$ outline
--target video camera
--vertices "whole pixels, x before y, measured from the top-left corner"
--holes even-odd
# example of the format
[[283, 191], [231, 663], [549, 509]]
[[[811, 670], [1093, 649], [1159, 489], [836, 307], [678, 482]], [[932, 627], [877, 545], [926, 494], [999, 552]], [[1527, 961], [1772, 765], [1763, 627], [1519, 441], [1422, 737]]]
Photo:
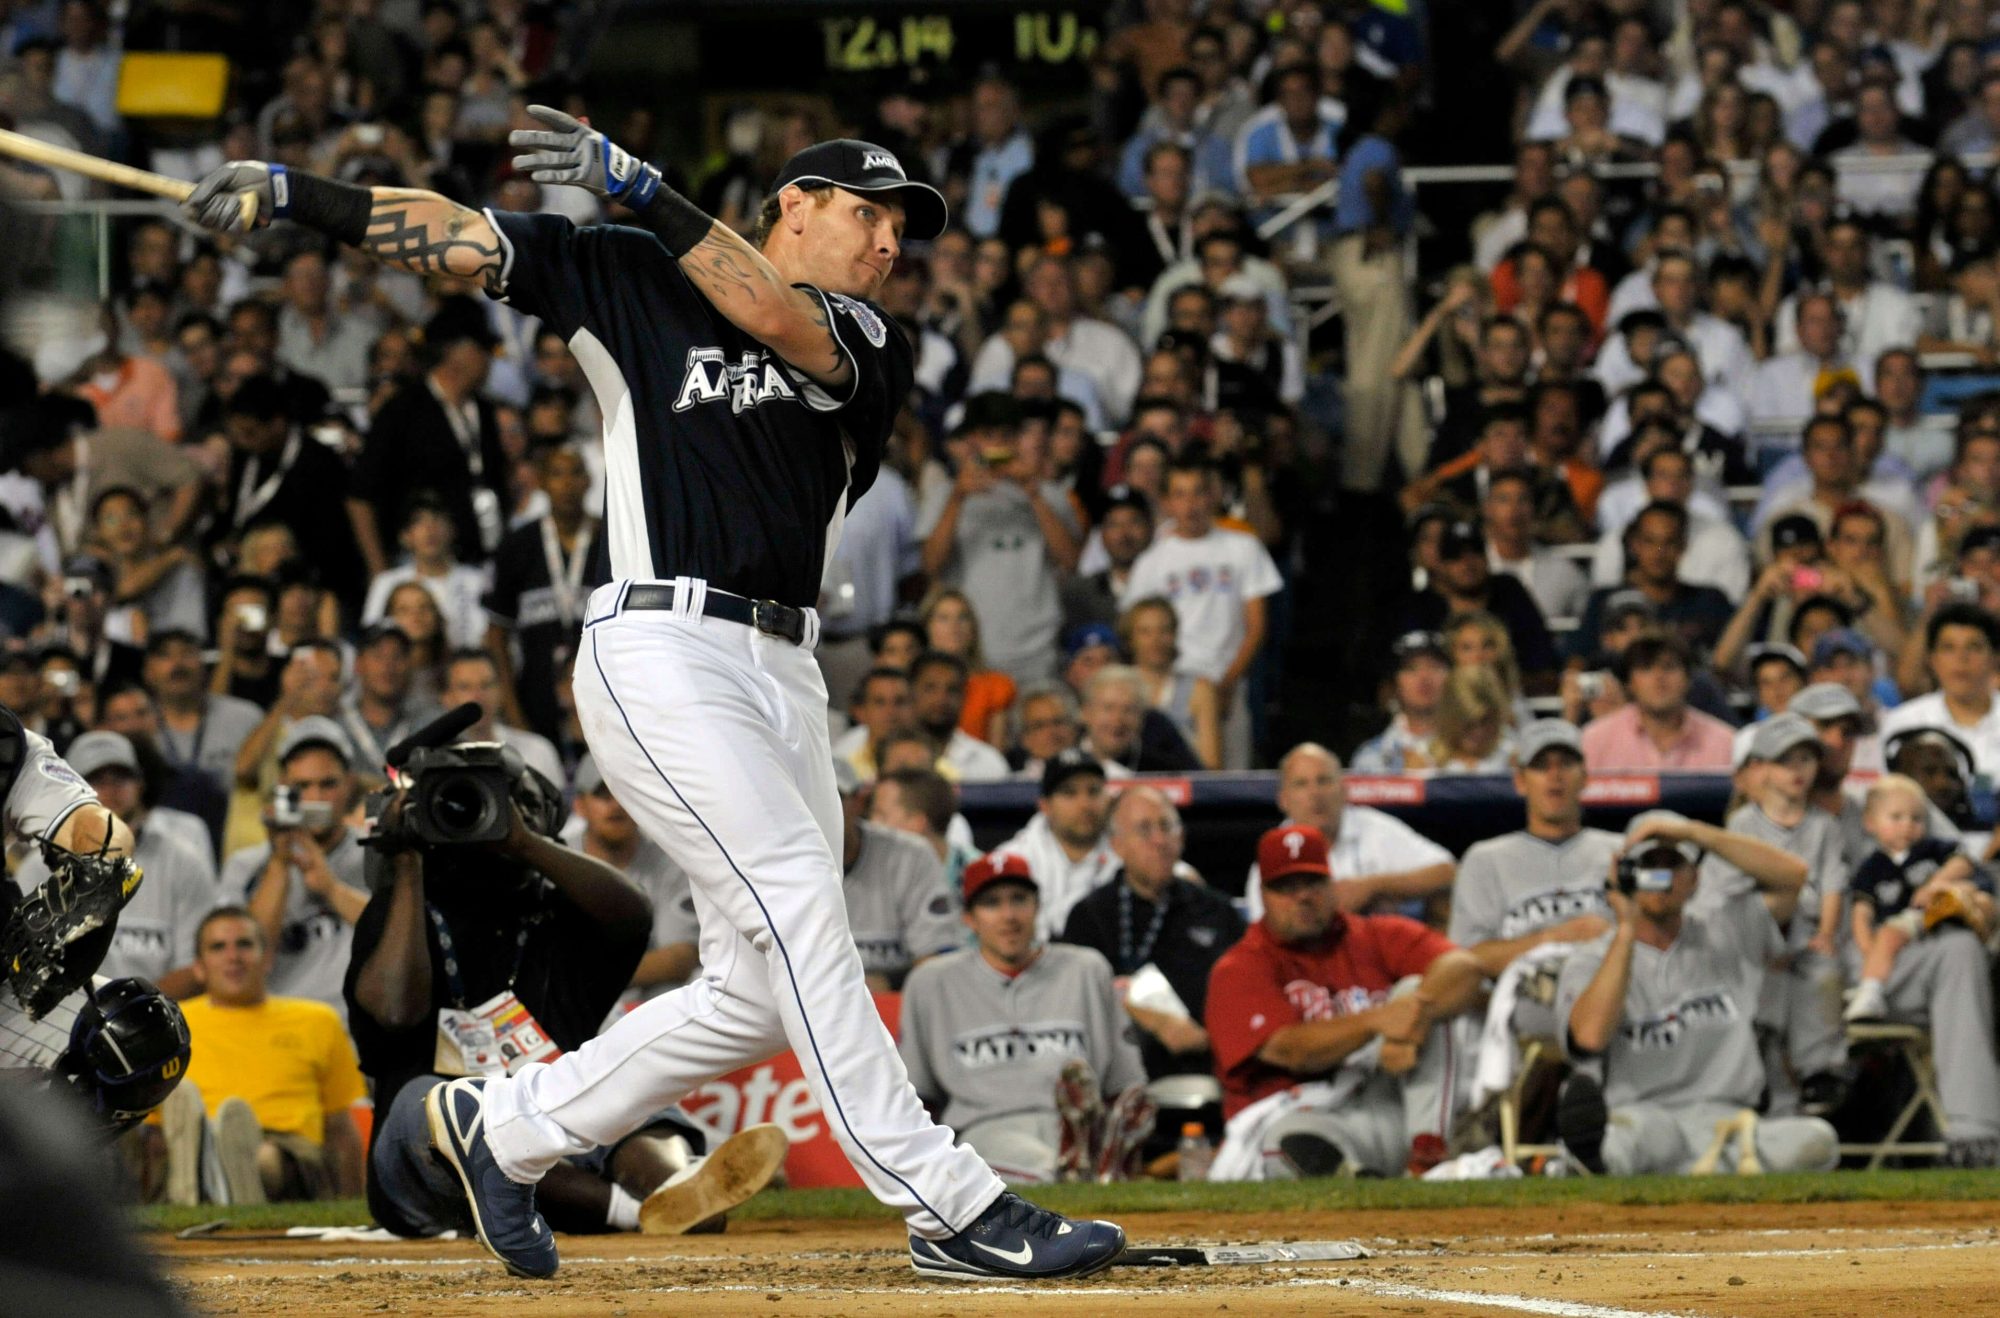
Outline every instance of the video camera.
[[[1672, 889], [1675, 871], [1672, 866], [1640, 865], [1636, 852], [1629, 852], [1618, 858], [1616, 873], [1617, 890], [1628, 897], [1636, 892], [1667, 891]], [[1642, 846], [1639, 850], [1650, 850]]]
[[525, 776], [540, 784], [515, 749], [496, 743], [448, 744], [480, 718], [479, 705], [468, 702], [434, 720], [385, 753], [386, 762], [398, 771], [405, 800], [399, 819], [385, 827], [384, 814], [395, 790], [371, 794], [366, 807], [376, 827], [364, 844], [386, 852], [489, 844], [503, 840], [511, 830], [514, 798]]

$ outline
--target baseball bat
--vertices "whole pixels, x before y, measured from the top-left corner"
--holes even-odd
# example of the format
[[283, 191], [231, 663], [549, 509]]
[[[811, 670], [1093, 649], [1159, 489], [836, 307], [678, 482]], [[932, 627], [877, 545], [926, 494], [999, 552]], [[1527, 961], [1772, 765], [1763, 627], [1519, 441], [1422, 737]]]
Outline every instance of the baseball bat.
[[[194, 190], [194, 184], [50, 144], [16, 132], [0, 129], [0, 153], [34, 163], [66, 170], [113, 185], [183, 202]], [[257, 193], [246, 189], [238, 197], [246, 233], [252, 228], [257, 217]]]

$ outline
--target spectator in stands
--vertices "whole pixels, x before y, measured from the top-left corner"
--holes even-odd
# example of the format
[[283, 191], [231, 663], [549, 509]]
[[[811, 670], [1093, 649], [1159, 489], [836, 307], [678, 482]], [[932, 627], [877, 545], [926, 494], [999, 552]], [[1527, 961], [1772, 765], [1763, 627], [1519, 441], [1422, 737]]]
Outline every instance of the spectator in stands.
[[1482, 523], [1487, 536], [1489, 565], [1495, 573], [1511, 576], [1525, 584], [1545, 618], [1573, 618], [1580, 614], [1590, 593], [1586, 578], [1569, 557], [1536, 544], [1531, 533], [1535, 514], [1535, 478], [1530, 470], [1518, 467], [1494, 472], [1488, 479], [1481, 507]]
[[563, 830], [563, 843], [616, 871], [648, 898], [652, 912], [652, 926], [647, 949], [632, 972], [631, 987], [649, 997], [686, 983], [699, 969], [699, 933], [688, 876], [653, 842], [647, 838], [609, 789], [588, 752], [577, 763], [571, 819]]
[[[1866, 500], [1899, 524], [1897, 541], [1907, 548], [1909, 534], [1924, 518], [1915, 494], [1913, 471], [1899, 458], [1885, 452], [1886, 412], [1873, 400], [1861, 399], [1847, 405], [1840, 414], [1853, 436], [1854, 469], [1859, 475], [1850, 499]], [[1752, 525], [1761, 526], [1785, 509], [1819, 496], [1821, 485], [1837, 483], [1817, 476], [1802, 444], [1801, 453], [1786, 456], [1767, 474]]]
[[1063, 632], [1092, 623], [1115, 624], [1120, 614], [1119, 601], [1127, 589], [1133, 565], [1153, 542], [1154, 526], [1152, 505], [1147, 496], [1128, 485], [1119, 485], [1110, 489], [1093, 535], [1108, 564], [1099, 570], [1066, 576], [1061, 584]]
[[1171, 519], [1158, 539], [1134, 564], [1121, 601], [1126, 606], [1155, 595], [1171, 600], [1184, 644], [1180, 663], [1185, 671], [1212, 681], [1223, 716], [1223, 766], [1248, 769], [1253, 755], [1246, 678], [1266, 640], [1266, 602], [1283, 584], [1268, 551], [1254, 535], [1217, 526], [1218, 477], [1212, 464], [1198, 455], [1183, 455], [1169, 469], [1165, 513]]
[[505, 531], [506, 481], [511, 467], [502, 449], [494, 409], [482, 394], [497, 342], [483, 311], [467, 299], [452, 299], [426, 323], [427, 370], [421, 382], [403, 386], [376, 414], [354, 468], [350, 507], [361, 552], [372, 575], [388, 568], [384, 531], [405, 525], [411, 503], [427, 493], [447, 504], [453, 524], [455, 552], [464, 563], [484, 564]]
[[1624, 649], [1621, 679], [1631, 701], [1624, 708], [1592, 720], [1580, 734], [1587, 764], [1592, 772], [1691, 769], [1728, 770], [1734, 740], [1728, 724], [1689, 705], [1691, 656], [1689, 648], [1676, 632], [1663, 632], [1639, 637]]
[[1564, 1050], [1579, 1063], [1602, 1061], [1604, 1081], [1581, 1068], [1565, 1083], [1557, 1121], [1566, 1151], [1587, 1167], [1619, 1174], [1713, 1172], [1723, 1156], [1739, 1171], [1830, 1170], [1838, 1161], [1838, 1137], [1826, 1121], [1813, 1117], [1755, 1117], [1765, 1080], [1754, 1024], [1766, 962], [1783, 948], [1776, 924], [1762, 911], [1690, 909], [1704, 852], [1713, 853], [1744, 871], [1779, 912], [1787, 916], [1806, 877], [1806, 862], [1765, 843], [1660, 811], [1637, 819], [1627, 834], [1625, 851], [1639, 868], [1638, 891], [1607, 893], [1617, 920], [1614, 932], [1578, 950], [1563, 966], [1556, 993]]
[[855, 691], [848, 710], [854, 724], [835, 741], [832, 749], [837, 757], [845, 758], [865, 781], [876, 778], [880, 769], [880, 753], [884, 742], [890, 734], [915, 730], [909, 675], [902, 669], [877, 666], [865, 674]]
[[221, 906], [210, 912], [197, 929], [194, 973], [204, 992], [183, 1005], [193, 1050], [183, 1085], [199, 1095], [212, 1126], [231, 1204], [353, 1196], [362, 1190], [362, 1144], [349, 1107], [367, 1094], [353, 1049], [338, 1015], [324, 1002], [269, 993], [266, 971], [271, 961], [261, 922], [241, 906]]
[[159, 545], [151, 534], [148, 500], [136, 491], [117, 487], [101, 491], [93, 502], [90, 538], [95, 550], [113, 570], [114, 583], [106, 630], [117, 639], [140, 645], [155, 631], [179, 628], [199, 634], [206, 626], [204, 583], [199, 556], [186, 544]]
[[1995, 683], [2000, 674], [2000, 624], [1991, 612], [1974, 604], [1950, 603], [1931, 613], [1922, 633], [1927, 668], [1937, 689], [1907, 700], [1882, 716], [1881, 730], [1885, 737], [1918, 727], [1938, 727], [1955, 735], [1970, 747], [1978, 774], [2000, 777], [2000, 701], [1995, 698]]
[[1937, 147], [1940, 153], [1963, 158], [1986, 155], [2000, 145], [2000, 74], [1988, 71], [1979, 78], [1976, 95], [1961, 116], [1949, 123], [1938, 140]]
[[239, 384], [222, 408], [232, 453], [213, 533], [224, 543], [243, 538], [255, 523], [272, 520], [289, 528], [301, 551], [337, 595], [349, 601], [359, 597], [363, 583], [363, 558], [355, 546], [371, 544], [372, 526], [365, 524], [355, 500], [348, 498], [350, 477], [340, 456], [305, 433], [277, 381], [266, 375], [255, 375]]
[[356, 745], [357, 764], [372, 774], [384, 763], [387, 750], [438, 716], [442, 712], [434, 702], [415, 693], [411, 641], [394, 622], [378, 621], [363, 632], [354, 649], [352, 682], [342, 700], [338, 720]]
[[1018, 93], [1010, 83], [998, 77], [986, 77], [973, 86], [971, 97], [971, 134], [953, 148], [948, 174], [954, 186], [956, 208], [966, 228], [978, 239], [992, 238], [998, 232], [1001, 210], [1009, 185], [1035, 164], [1034, 142], [1022, 124]]
[[[1662, 499], [1647, 505], [1626, 527], [1622, 536], [1624, 570], [1621, 584], [1594, 590], [1569, 641], [1572, 658], [1594, 655], [1604, 649], [1604, 633], [1610, 624], [1606, 610], [1612, 601], [1635, 593], [1645, 602], [1653, 619], [1678, 634], [1696, 653], [1716, 646], [1734, 614], [1725, 595], [1713, 586], [1693, 583], [1682, 574], [1688, 553], [1692, 518], [1685, 504]], [[1675, 466], [1685, 470], [1686, 457], [1674, 449], [1655, 454], [1654, 478], [1664, 485], [1673, 479]]]
[[1482, 774], [1503, 772], [1510, 760], [1515, 709], [1502, 682], [1492, 669], [1480, 665], [1456, 668], [1444, 687], [1436, 721], [1437, 733], [1425, 751], [1435, 774]]
[[912, 1085], [933, 1111], [1007, 1180], [1032, 1182], [1093, 1177], [1122, 1179], [1127, 1161], [1151, 1131], [1153, 1113], [1143, 1091], [1145, 1073], [1137, 1048], [1129, 1041], [1107, 962], [1091, 948], [1045, 943], [1039, 934], [1038, 887], [1028, 862], [1017, 854], [995, 854], [968, 864], [964, 878], [965, 920], [977, 944], [932, 959], [914, 970], [904, 992], [899, 1048]]
[[1324, 94], [1318, 70], [1311, 65], [1296, 65], [1273, 71], [1265, 87], [1266, 106], [1250, 117], [1236, 135], [1234, 154], [1235, 183], [1238, 190], [1260, 204], [1270, 205], [1278, 198], [1309, 192], [1334, 178], [1339, 136], [1346, 110]]
[[1504, 626], [1491, 615], [1480, 610], [1457, 615], [1446, 624], [1444, 639], [1455, 670], [1481, 669], [1497, 679], [1510, 707], [1509, 723], [1526, 721], [1528, 713], [1521, 685], [1519, 664]]
[[1173, 727], [1172, 721], [1151, 708], [1143, 676], [1130, 666], [1111, 664], [1096, 671], [1086, 682], [1080, 713], [1084, 750], [1106, 762], [1107, 772], [1119, 777], [1130, 773], [1199, 771], [1202, 762]]
[[55, 640], [80, 659], [85, 676], [101, 689], [141, 681], [145, 654], [138, 646], [109, 637], [105, 629], [115, 583], [115, 571], [104, 558], [89, 553], [70, 556], [63, 564]]
[[454, 555], [454, 527], [449, 509], [441, 499], [421, 495], [408, 501], [399, 541], [409, 560], [376, 574], [370, 582], [362, 613], [363, 625], [376, 622], [384, 616], [389, 595], [398, 585], [418, 580], [433, 592], [445, 619], [446, 639], [453, 649], [477, 645], [484, 637], [487, 619], [479, 601], [488, 584], [486, 571], [457, 561]]
[[[1477, 423], [1475, 445], [1470, 450], [1437, 466], [1409, 484], [1397, 495], [1406, 513], [1433, 502], [1442, 502], [1468, 518], [1475, 516], [1495, 474], [1507, 470], [1525, 469], [1529, 460], [1529, 415], [1524, 406], [1512, 403], [1498, 403], [1485, 408]], [[1536, 506], [1542, 502], [1537, 488]]]
[[269, 786], [277, 766], [277, 751], [293, 724], [307, 717], [333, 718], [338, 712], [342, 689], [343, 659], [338, 645], [317, 640], [290, 648], [281, 665], [277, 692], [263, 720], [246, 736], [238, 750], [235, 767], [236, 786], [257, 791]]
[[271, 949], [271, 985], [290, 996], [308, 998], [344, 1011], [339, 987], [347, 965], [353, 925], [369, 898], [358, 837], [346, 820], [357, 799], [353, 770], [354, 749], [345, 732], [329, 718], [313, 716], [293, 722], [277, 748], [278, 784], [267, 806], [268, 843], [235, 852], [226, 859], [220, 880], [223, 898], [242, 901], [259, 924], [262, 945]]
[[1747, 648], [1744, 669], [1750, 694], [1754, 701], [1751, 721], [1735, 730], [1733, 765], [1740, 767], [1748, 754], [1750, 745], [1763, 721], [1787, 710], [1791, 701], [1810, 682], [1810, 672], [1805, 655], [1792, 645], [1779, 643], [1754, 645]]
[[957, 893], [965, 866], [979, 855], [976, 850], [950, 838], [958, 802], [951, 784], [931, 768], [896, 769], [878, 778], [868, 796], [868, 819], [919, 839], [938, 858], [948, 891]]
[[[1346, 1168], [1386, 1176], [1422, 1172], [1443, 1159], [1453, 1103], [1451, 1019], [1476, 1005], [1484, 988], [1477, 962], [1436, 933], [1400, 916], [1347, 914], [1341, 911], [1324, 835], [1310, 826], [1285, 825], [1265, 833], [1257, 849], [1267, 905], [1264, 914], [1212, 970], [1205, 1018], [1224, 1091], [1224, 1115], [1232, 1121], [1262, 1101], [1261, 1119], [1236, 1128], [1219, 1153], [1213, 1179], [1252, 1179], [1331, 1175]], [[1397, 993], [1399, 979], [1421, 976], [1414, 989]]]
[[1004, 757], [989, 744], [967, 733], [962, 725], [969, 670], [964, 658], [934, 650], [923, 653], [911, 665], [908, 674], [914, 725], [930, 739], [944, 772], [960, 781], [997, 781], [1009, 775]]
[[958, 590], [946, 589], [933, 592], [920, 613], [928, 650], [960, 658], [968, 668], [960, 727], [965, 733], [996, 748], [1005, 746], [1009, 717], [1016, 695], [1016, 684], [1004, 674], [985, 667], [979, 620], [966, 596]]
[[1773, 356], [1758, 364], [1751, 381], [1746, 403], [1752, 425], [1765, 427], [1802, 422], [1815, 413], [1821, 380], [1853, 369], [1840, 354], [1841, 326], [1839, 304], [1831, 294], [1814, 293], [1795, 302], [1797, 350]]
[[[272, 582], [259, 577], [236, 576], [223, 580], [213, 631], [218, 638], [218, 658], [209, 680], [209, 689], [217, 695], [227, 695], [254, 708], [261, 723], [266, 709], [278, 699], [283, 666], [272, 656], [268, 642], [276, 601]], [[233, 777], [237, 751], [232, 749], [229, 774]]]
[[1403, 634], [1390, 648], [1396, 667], [1392, 681], [1391, 718], [1389, 726], [1355, 750], [1352, 762], [1353, 771], [1364, 774], [1411, 774], [1430, 767], [1426, 749], [1436, 735], [1436, 716], [1446, 682], [1451, 673], [1451, 657], [1440, 634], [1420, 631]]
[[334, 390], [361, 389], [369, 383], [370, 355], [374, 342], [386, 327], [379, 310], [365, 303], [334, 304], [326, 255], [310, 250], [293, 255], [285, 265], [282, 299], [278, 314], [276, 355], [280, 361], [294, 370], [310, 370]]
[[1524, 684], [1531, 693], [1553, 687], [1557, 657], [1542, 614], [1525, 587], [1516, 578], [1491, 571], [1485, 540], [1477, 527], [1468, 521], [1451, 521], [1444, 529], [1438, 541], [1438, 568], [1431, 573], [1426, 588], [1405, 605], [1398, 623], [1403, 631], [1440, 631], [1452, 615], [1482, 609], [1505, 624], [1522, 670]]
[[1150, 706], [1169, 717], [1185, 741], [1194, 748], [1206, 769], [1223, 768], [1222, 709], [1215, 685], [1207, 677], [1188, 671], [1179, 658], [1179, 619], [1173, 603], [1158, 595], [1139, 599], [1128, 608], [1119, 623], [1120, 644], [1147, 685]]
[[945, 887], [943, 863], [923, 842], [902, 832], [864, 819], [867, 797], [861, 778], [842, 760], [833, 761], [843, 810], [843, 895], [849, 928], [859, 953], [870, 988], [885, 992], [899, 987], [915, 965], [963, 945], [963, 927], [953, 894]]
[[480, 705], [480, 719], [459, 737], [460, 742], [497, 742], [518, 750], [527, 766], [541, 774], [559, 793], [568, 781], [561, 757], [551, 742], [537, 733], [509, 724], [501, 718], [505, 701], [498, 666], [486, 650], [462, 649], [453, 652], [446, 665], [440, 704], [449, 710], [469, 701]]
[[1924, 413], [1925, 374], [1916, 352], [1905, 346], [1886, 350], [1877, 361], [1875, 375], [1876, 397], [1888, 415], [1883, 451], [1900, 459], [1918, 480], [1927, 481], [1951, 465], [1954, 455], [1951, 430], [1942, 417], [1933, 419]]
[[1047, 889], [1039, 911], [1039, 928], [1044, 937], [1053, 938], [1063, 927], [1073, 905], [1111, 879], [1119, 862], [1106, 831], [1111, 803], [1106, 791], [1107, 766], [1085, 751], [1068, 748], [1048, 760], [1041, 774], [1036, 815], [1012, 838], [995, 851], [1022, 855]]
[[[1497, 978], [1519, 958], [1536, 952], [1535, 963], [1553, 973], [1560, 963], [1560, 953], [1537, 953], [1545, 945], [1584, 942], [1609, 928], [1605, 886], [1620, 841], [1617, 835], [1584, 826], [1582, 796], [1588, 780], [1580, 736], [1574, 724], [1548, 718], [1530, 723], [1520, 732], [1513, 773], [1514, 788], [1525, 804], [1525, 828], [1475, 843], [1464, 855], [1454, 884], [1448, 937], [1477, 961], [1485, 975]], [[1553, 1039], [1560, 1033], [1553, 1011], [1553, 978], [1524, 981], [1508, 1023], [1515, 1037]]]
[[964, 591], [992, 642], [988, 661], [1022, 684], [1052, 675], [1056, 633], [1060, 623], [1059, 576], [1076, 568], [1080, 535], [1067, 499], [1040, 476], [1040, 454], [1019, 449], [1020, 405], [1004, 394], [982, 393], [968, 399], [952, 441], [959, 455], [957, 476], [948, 489], [935, 489], [925, 499], [918, 521], [924, 570], [936, 580]]
[[1114, 976], [1128, 981], [1122, 1003], [1136, 1026], [1148, 1076], [1213, 1071], [1208, 1036], [1202, 1025], [1210, 975], [1215, 963], [1246, 932], [1243, 920], [1226, 897], [1179, 874], [1184, 829], [1172, 804], [1154, 788], [1135, 786], [1121, 793], [1111, 815], [1110, 840], [1120, 863], [1115, 875], [1072, 906], [1064, 922], [1062, 941], [1094, 948], [1110, 962]]
[[[212, 850], [205, 827], [183, 815], [176, 823], [192, 827], [169, 827], [165, 812], [155, 826], [139, 760], [130, 739], [114, 731], [98, 730], [77, 737], [64, 751], [64, 762], [89, 784], [100, 802], [130, 829], [135, 840], [132, 855], [144, 876], [139, 888], [121, 911], [98, 974], [106, 978], [139, 977], [150, 981], [170, 998], [187, 998], [199, 990], [195, 968], [196, 928], [219, 900]], [[38, 853], [23, 858], [12, 880], [22, 892], [31, 892], [49, 879], [49, 870]]]
[[[1687, 585], [1715, 587], [1732, 602], [1740, 600], [1750, 584], [1750, 550], [1731, 521], [1694, 507], [1695, 477], [1693, 458], [1676, 446], [1665, 444], [1650, 449], [1639, 461], [1638, 470], [1647, 504], [1668, 503], [1686, 510], [1686, 542], [1676, 566], [1675, 576]], [[1623, 584], [1633, 561], [1624, 543], [1632, 523], [1617, 531], [1607, 528], [1599, 539], [1590, 579], [1596, 588]]]
[[[1917, 344], [1922, 314], [1909, 294], [1873, 276], [1869, 232], [1858, 217], [1840, 216], [1828, 222], [1818, 242], [1818, 255], [1825, 272], [1823, 287], [1837, 298], [1842, 314], [1841, 355], [1861, 372], [1862, 390], [1873, 389], [1873, 367], [1886, 350]], [[1800, 295], [1795, 293], [1782, 302], [1773, 320], [1777, 327], [1776, 352], [1789, 353], [1798, 349], [1796, 305]]]
[[1048, 681], [1031, 685], [1022, 692], [1016, 704], [1017, 721], [1014, 742], [1006, 755], [1015, 777], [1038, 781], [1044, 766], [1062, 752], [1074, 746], [1080, 737], [1080, 706], [1075, 692], [1063, 681]]
[[[1747, 397], [1755, 363], [1742, 331], [1704, 310], [1700, 267], [1693, 256], [1684, 251], [1666, 251], [1657, 256], [1652, 275], [1653, 294], [1667, 331], [1694, 350], [1699, 361], [1703, 379], [1739, 399]], [[1629, 331], [1622, 328], [1600, 351], [1599, 374], [1634, 368], [1643, 370], [1649, 363], [1633, 352]]]

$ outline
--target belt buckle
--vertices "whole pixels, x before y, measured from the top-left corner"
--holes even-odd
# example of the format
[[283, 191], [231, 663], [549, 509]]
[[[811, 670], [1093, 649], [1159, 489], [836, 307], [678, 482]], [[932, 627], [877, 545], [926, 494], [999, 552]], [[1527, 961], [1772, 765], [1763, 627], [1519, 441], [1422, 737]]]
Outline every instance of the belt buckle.
[[787, 607], [770, 600], [751, 600], [752, 625], [760, 632], [796, 643], [799, 637], [793, 633], [799, 629], [788, 625], [787, 615], [797, 612]]

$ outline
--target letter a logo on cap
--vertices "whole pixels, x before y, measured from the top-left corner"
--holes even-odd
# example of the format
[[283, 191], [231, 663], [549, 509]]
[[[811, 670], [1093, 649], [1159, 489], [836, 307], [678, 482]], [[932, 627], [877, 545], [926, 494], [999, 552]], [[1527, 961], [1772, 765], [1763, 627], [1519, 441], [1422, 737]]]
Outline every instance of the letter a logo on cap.
[[897, 159], [889, 151], [873, 150], [865, 154], [862, 167], [865, 171], [884, 169], [891, 171], [899, 177], [905, 177], [905, 173]]

